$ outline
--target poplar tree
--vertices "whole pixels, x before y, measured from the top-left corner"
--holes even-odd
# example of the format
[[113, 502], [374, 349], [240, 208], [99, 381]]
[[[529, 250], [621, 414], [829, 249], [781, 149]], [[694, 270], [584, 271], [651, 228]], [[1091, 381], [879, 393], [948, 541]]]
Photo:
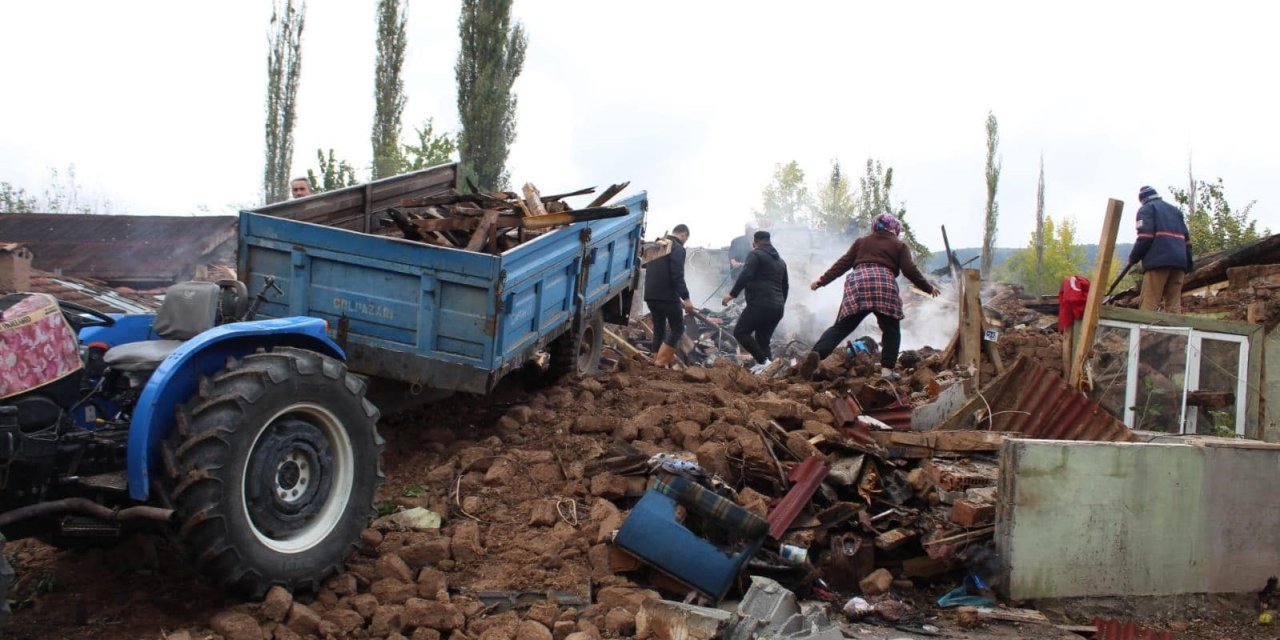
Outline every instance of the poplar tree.
[[301, 69], [301, 44], [305, 14], [305, 0], [295, 7], [293, 0], [274, 3], [268, 38], [266, 118], [265, 127], [265, 158], [263, 180], [263, 195], [265, 203], [270, 204], [288, 199], [290, 195], [289, 184], [293, 150], [293, 131], [296, 120], [296, 97]]
[[1044, 204], [1044, 164], [1042, 155], [1040, 159], [1040, 168], [1037, 192], [1036, 211], [1035, 248], [1036, 253], [1035, 274], [1035, 290], [1040, 292], [1045, 245], [1044, 233], [1045, 229]]
[[997, 120], [993, 113], [989, 112], [986, 121], [987, 145], [987, 154], [985, 176], [987, 195], [983, 242], [983, 250], [980, 265], [982, 275], [986, 276], [990, 274], [994, 256], [994, 245], [997, 232], [998, 206], [996, 199], [996, 195], [1001, 168], [1001, 164], [996, 158], [998, 143], [998, 129]]
[[375, 99], [375, 111], [371, 134], [372, 156], [372, 180], [398, 174], [402, 168], [403, 162], [400, 144], [402, 114], [406, 100], [401, 73], [406, 50], [406, 7], [403, 0], [379, 0], [377, 12], [377, 27], [374, 95]]
[[516, 134], [517, 97], [511, 90], [522, 69], [527, 42], [523, 26], [511, 21], [511, 0], [463, 0], [459, 20], [460, 50], [455, 68], [459, 117], [462, 128], [458, 140], [464, 175], [472, 180], [481, 191], [490, 191], [505, 187], [508, 179], [505, 163]]

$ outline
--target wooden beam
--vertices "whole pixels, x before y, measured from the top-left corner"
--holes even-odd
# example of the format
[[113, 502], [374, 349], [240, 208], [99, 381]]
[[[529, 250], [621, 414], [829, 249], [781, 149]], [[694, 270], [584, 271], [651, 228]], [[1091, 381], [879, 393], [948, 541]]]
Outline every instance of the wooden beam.
[[606, 328], [604, 332], [605, 341], [612, 347], [623, 353], [642, 359], [647, 360], [648, 356], [642, 351], [631, 344], [624, 338], [611, 330]]
[[1073, 337], [1074, 333], [1074, 322], [1067, 325], [1062, 334], [1062, 341], [1061, 345], [1062, 357], [1062, 372], [1064, 376], [1069, 375], [1071, 367]]
[[[542, 229], [585, 221], [597, 220], [625, 216], [630, 212], [626, 207], [615, 206], [573, 210], [569, 212], [526, 217], [499, 214], [496, 219], [496, 228], [503, 229], [515, 228]], [[461, 217], [411, 220], [412, 224], [422, 231], [446, 231], [473, 230], [480, 226], [484, 216], [479, 217]]]
[[527, 183], [523, 186], [524, 200], [525, 205], [528, 210], [530, 215], [535, 216], [545, 215], [548, 213], [543, 203], [538, 189], [531, 183]]
[[630, 181], [618, 184], [614, 184], [609, 187], [592, 201], [586, 208], [599, 207], [605, 204], [628, 186]]
[[[997, 343], [992, 341], [985, 340], [984, 336], [983, 343], [984, 349], [988, 357], [994, 366], [996, 375], [1004, 375], [1005, 369], [1002, 358]], [[991, 324], [985, 324], [985, 328], [991, 328]]]
[[981, 283], [979, 270], [965, 268], [963, 272], [960, 323], [959, 361], [961, 365], [971, 367], [976, 371], [980, 369], [983, 319], [979, 295]]
[[941, 357], [941, 363], [942, 368], [950, 368], [952, 362], [956, 357], [956, 353], [961, 333], [958, 329], [951, 338], [947, 346], [943, 351]]
[[1123, 202], [1115, 199], [1109, 199], [1105, 214], [1095, 267], [1081, 325], [1081, 332], [1077, 338], [1068, 383], [1076, 389], [1081, 389], [1084, 384], [1084, 370], [1095, 339], [1102, 299], [1105, 293], [1103, 285], [1110, 277], [1115, 245], [1123, 210]]
[[1222, 408], [1230, 406], [1234, 404], [1236, 399], [1234, 391], [1208, 390], [1186, 391], [1186, 405], [1191, 406], [1217, 408]]
[[492, 231], [496, 231], [496, 227], [499, 213], [497, 210], [487, 210], [483, 215], [478, 225], [473, 232], [465, 248], [468, 251], [479, 251], [485, 247]]

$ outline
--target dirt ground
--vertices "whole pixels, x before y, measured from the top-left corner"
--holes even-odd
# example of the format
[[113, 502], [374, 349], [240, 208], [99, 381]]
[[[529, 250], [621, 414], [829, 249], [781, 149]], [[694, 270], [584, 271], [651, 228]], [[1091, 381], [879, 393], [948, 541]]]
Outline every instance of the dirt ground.
[[[620, 441], [641, 454], [714, 449], [722, 427], [713, 426], [764, 394], [799, 398], [814, 391], [792, 379], [761, 379], [724, 365], [698, 374], [661, 371], [624, 360], [619, 372], [532, 390], [513, 378], [488, 397], [456, 397], [384, 420], [386, 482], [378, 496], [381, 511], [420, 506], [445, 516], [441, 530], [421, 532], [366, 531], [361, 551], [349, 559], [348, 572], [331, 579], [319, 594], [301, 594], [293, 601], [241, 602], [200, 581], [166, 538], [145, 536], [106, 550], [59, 551], [33, 540], [14, 542], [7, 549], [19, 576], [4, 637], [124, 640], [139, 638], [415, 638], [564, 638], [631, 637], [638, 601], [656, 595], [678, 600], [684, 594], [660, 591], [643, 577], [611, 572], [604, 537], [621, 524], [628, 497], [643, 491], [643, 479], [594, 472], [593, 463], [617, 453]], [[1057, 602], [1043, 610], [1057, 624], [1087, 624], [1095, 614], [1174, 631], [1179, 638], [1276, 638], [1280, 633], [1258, 625], [1249, 600], [1222, 598], [1163, 608], [1111, 601], [1080, 607]], [[883, 626], [845, 623], [845, 635], [855, 638], [1078, 638], [1082, 636], [1048, 626], [990, 623], [975, 629], [960, 628], [952, 611], [939, 611], [931, 602], [960, 581], [955, 572], [899, 593], [923, 615], [919, 621], [939, 627], [934, 637]], [[559, 602], [523, 603], [508, 611], [483, 598], [490, 591], [556, 592]], [[1009, 348], [1055, 349], [1053, 341], [1036, 337], [1034, 343], [1009, 341]]]

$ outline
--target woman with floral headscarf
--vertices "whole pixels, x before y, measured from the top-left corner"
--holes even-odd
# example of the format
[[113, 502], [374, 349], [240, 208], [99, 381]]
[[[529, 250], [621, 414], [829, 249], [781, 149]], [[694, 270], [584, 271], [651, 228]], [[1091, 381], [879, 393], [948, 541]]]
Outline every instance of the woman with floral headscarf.
[[927, 281], [912, 261], [909, 247], [899, 239], [901, 224], [894, 215], [886, 213], [875, 217], [872, 223], [872, 232], [856, 240], [845, 254], [809, 286], [813, 291], [825, 286], [846, 272], [843, 298], [836, 323], [824, 332], [805, 359], [799, 370], [803, 378], [811, 378], [821, 359], [827, 357], [869, 315], [875, 315], [882, 333], [881, 356], [881, 377], [892, 378], [901, 342], [900, 321], [904, 316], [902, 302], [896, 279], [900, 272], [922, 290], [936, 297], [939, 293], [938, 288]]

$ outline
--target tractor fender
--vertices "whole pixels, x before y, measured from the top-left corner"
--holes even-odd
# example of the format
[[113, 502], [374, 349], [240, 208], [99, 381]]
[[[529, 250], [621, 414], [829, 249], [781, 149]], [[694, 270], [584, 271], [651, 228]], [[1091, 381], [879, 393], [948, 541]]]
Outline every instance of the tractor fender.
[[196, 391], [201, 377], [211, 375], [225, 368], [227, 358], [241, 358], [258, 350], [284, 346], [311, 350], [345, 361], [345, 352], [328, 337], [324, 320], [306, 317], [288, 317], [276, 319], [241, 322], [221, 325], [202, 333], [187, 341], [164, 360], [149, 379], [134, 409], [128, 437], [126, 460], [130, 498], [140, 501], [149, 500], [152, 472], [158, 470], [161, 441], [170, 435], [175, 425], [177, 408], [191, 398]]
[[106, 343], [109, 347], [127, 343], [159, 339], [153, 330], [155, 314], [107, 314], [115, 320], [115, 324], [109, 327], [100, 326], [86, 327], [79, 332], [79, 340], [82, 345], [87, 345], [94, 342]]

